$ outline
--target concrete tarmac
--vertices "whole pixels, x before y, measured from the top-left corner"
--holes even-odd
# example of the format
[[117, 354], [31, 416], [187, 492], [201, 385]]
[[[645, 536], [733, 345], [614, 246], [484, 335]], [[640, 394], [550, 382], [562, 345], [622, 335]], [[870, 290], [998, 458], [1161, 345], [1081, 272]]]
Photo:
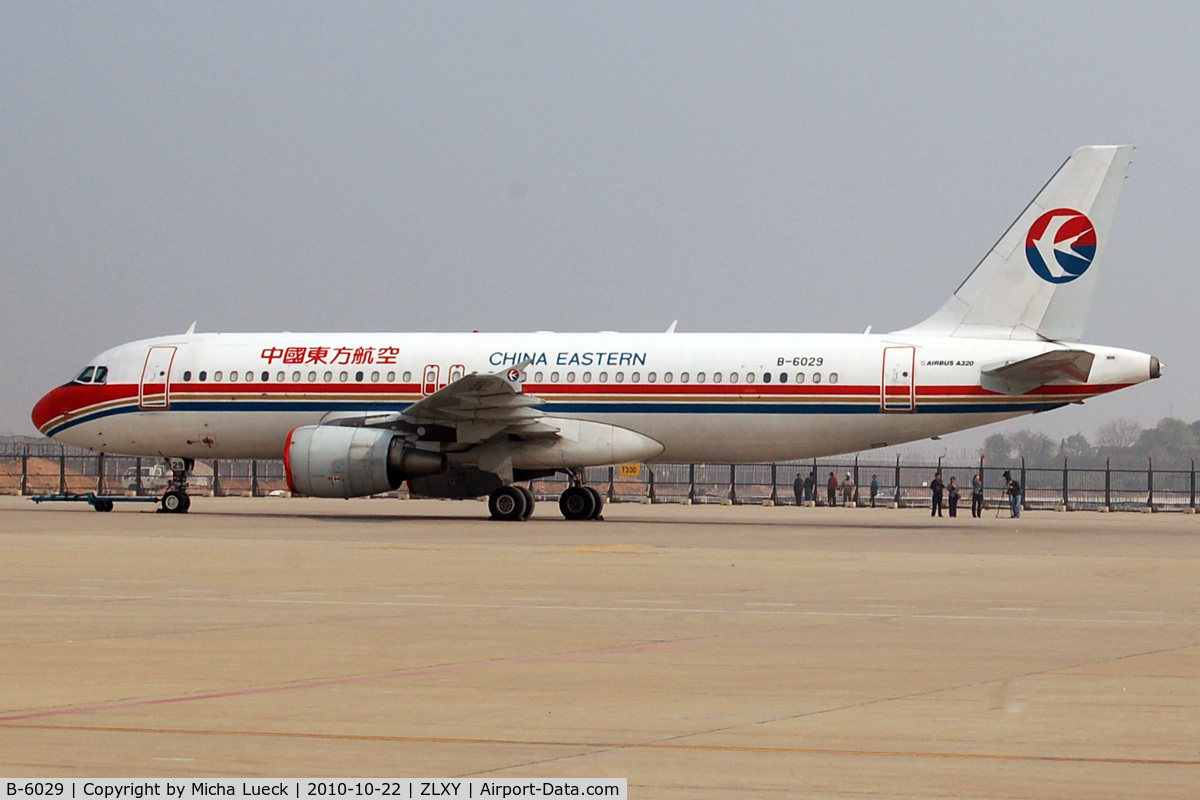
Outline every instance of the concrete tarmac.
[[604, 523], [566, 523], [548, 502], [525, 524], [490, 522], [482, 502], [196, 498], [188, 516], [155, 514], [138, 505], [99, 515], [84, 505], [35, 507], [28, 499], [0, 498], [0, 777], [626, 777], [633, 798], [873, 797], [1196, 798], [1200, 792], [1200, 517], [1179, 515], [1027, 513], [1022, 519], [930, 519], [927, 511], [609, 505]]

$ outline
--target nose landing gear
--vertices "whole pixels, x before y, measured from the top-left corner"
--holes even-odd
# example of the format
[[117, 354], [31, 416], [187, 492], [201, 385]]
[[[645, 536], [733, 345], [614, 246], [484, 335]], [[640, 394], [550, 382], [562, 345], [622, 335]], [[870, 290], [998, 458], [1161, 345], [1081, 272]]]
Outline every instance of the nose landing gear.
[[168, 459], [172, 472], [172, 479], [160, 501], [160, 510], [165, 513], [187, 513], [191, 503], [190, 497], [187, 493], [187, 485], [189, 474], [194, 466], [194, 459], [185, 459], [171, 458]]

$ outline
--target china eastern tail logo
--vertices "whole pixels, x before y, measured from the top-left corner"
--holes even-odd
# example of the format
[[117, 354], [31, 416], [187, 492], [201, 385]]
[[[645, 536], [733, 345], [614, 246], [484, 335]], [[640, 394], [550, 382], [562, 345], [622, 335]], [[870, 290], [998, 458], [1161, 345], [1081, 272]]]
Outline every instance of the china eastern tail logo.
[[1060, 284], [1072, 281], [1083, 275], [1093, 262], [1096, 251], [1096, 232], [1091, 220], [1083, 213], [1072, 209], [1060, 208], [1045, 212], [1031, 226], [1026, 237], [1026, 253], [1030, 266], [1037, 275], [1048, 282]]

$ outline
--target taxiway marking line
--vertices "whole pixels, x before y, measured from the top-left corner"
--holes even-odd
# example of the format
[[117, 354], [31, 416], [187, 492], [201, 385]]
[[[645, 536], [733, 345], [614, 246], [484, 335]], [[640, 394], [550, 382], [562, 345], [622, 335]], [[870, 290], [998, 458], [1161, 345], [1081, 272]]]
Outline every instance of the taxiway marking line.
[[1072, 756], [938, 751], [862, 750], [838, 748], [781, 747], [653, 742], [640, 743], [632, 742], [561, 741], [450, 737], [237, 730], [151, 728], [143, 727], [51, 725], [39, 724], [0, 724], [0, 728], [19, 730], [35, 730], [196, 736], [269, 738], [426, 744], [490, 745], [494, 746], [588, 748], [729, 753], [943, 759], [1028, 762], [1151, 765], [1166, 766], [1200, 766], [1200, 759], [1183, 759], [1085, 756]]

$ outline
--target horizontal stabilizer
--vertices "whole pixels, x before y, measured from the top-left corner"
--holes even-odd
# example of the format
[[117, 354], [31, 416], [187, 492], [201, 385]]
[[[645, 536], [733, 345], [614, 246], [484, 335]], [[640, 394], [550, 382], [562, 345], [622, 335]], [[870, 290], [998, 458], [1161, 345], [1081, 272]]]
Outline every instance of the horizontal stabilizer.
[[1041, 386], [1053, 383], [1064, 384], [1087, 383], [1094, 359], [1094, 353], [1080, 350], [1054, 350], [1030, 358], [982, 369], [982, 388], [1012, 396], [1021, 395]]

